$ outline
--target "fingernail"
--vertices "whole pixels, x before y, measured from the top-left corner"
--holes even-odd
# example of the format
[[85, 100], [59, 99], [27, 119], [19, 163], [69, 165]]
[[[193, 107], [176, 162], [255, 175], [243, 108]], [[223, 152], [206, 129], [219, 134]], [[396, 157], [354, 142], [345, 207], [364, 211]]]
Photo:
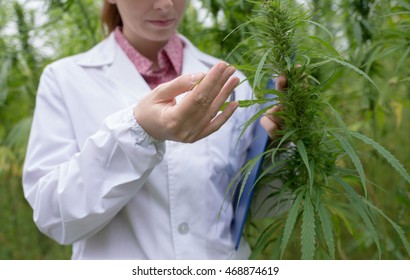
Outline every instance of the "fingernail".
[[231, 66], [228, 66], [227, 70], [228, 69], [229, 69], [229, 73], [232, 74], [236, 72], [236, 71], [235, 67]]
[[189, 91], [193, 90], [198, 84], [202, 81], [206, 74], [204, 73], [195, 73], [197, 74], [192, 74], [191, 77], [191, 88], [190, 86]]
[[239, 102], [235, 101], [232, 101], [231, 104], [232, 107], [235, 111], [239, 106]]
[[191, 81], [193, 84], [197, 83], [202, 80], [205, 76], [205, 73], [201, 72], [199, 73], [195, 73], [191, 75]]

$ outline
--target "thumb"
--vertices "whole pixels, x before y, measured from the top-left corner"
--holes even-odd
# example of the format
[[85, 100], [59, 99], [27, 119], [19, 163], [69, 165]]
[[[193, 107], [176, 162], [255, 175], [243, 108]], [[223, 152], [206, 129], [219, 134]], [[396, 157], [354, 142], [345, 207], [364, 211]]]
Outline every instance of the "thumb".
[[182, 75], [166, 83], [160, 85], [154, 90], [158, 91], [157, 94], [158, 97], [166, 99], [171, 99], [179, 95], [191, 90], [205, 77], [205, 73], [196, 73], [190, 74]]
[[276, 90], [280, 91], [284, 89], [285, 87], [286, 89], [287, 84], [287, 80], [285, 76], [283, 75], [281, 75], [277, 77], [276, 82]]

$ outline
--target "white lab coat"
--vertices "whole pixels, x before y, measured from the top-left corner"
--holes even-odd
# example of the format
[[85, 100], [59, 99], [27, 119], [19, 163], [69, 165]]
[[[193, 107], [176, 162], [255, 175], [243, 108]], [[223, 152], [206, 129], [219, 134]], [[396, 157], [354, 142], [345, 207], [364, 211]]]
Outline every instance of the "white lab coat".
[[[24, 169], [23, 180], [25, 196], [34, 211], [34, 220], [41, 231], [61, 244], [73, 244], [73, 259], [207, 259], [246, 258], [249, 250], [245, 243], [235, 252], [229, 227], [233, 216], [232, 207], [226, 195], [226, 187], [244, 163], [247, 149], [252, 139], [251, 128], [238, 140], [244, 122], [255, 113], [250, 109], [238, 109], [233, 116], [220, 130], [208, 137], [192, 144], [153, 140], [134, 120], [131, 109], [150, 89], [136, 69], [117, 44], [112, 34], [102, 42], [86, 53], [60, 60], [46, 67], [40, 81], [36, 106]], [[207, 72], [218, 60], [202, 53], [181, 35], [186, 45], [184, 52], [183, 73]], [[235, 90], [236, 99], [251, 99], [251, 89], [245, 82]]]

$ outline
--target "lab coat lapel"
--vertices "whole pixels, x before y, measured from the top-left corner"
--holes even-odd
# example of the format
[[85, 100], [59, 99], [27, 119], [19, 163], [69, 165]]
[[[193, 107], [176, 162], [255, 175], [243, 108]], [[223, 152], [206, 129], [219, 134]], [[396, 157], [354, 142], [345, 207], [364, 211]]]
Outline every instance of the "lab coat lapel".
[[151, 91], [150, 87], [148, 85], [132, 63], [118, 45], [116, 43], [115, 50], [115, 55], [112, 63], [107, 72], [108, 77], [121, 89], [122, 94], [125, 94], [128, 99], [133, 102], [136, 102]]
[[114, 34], [112, 33], [107, 38], [88, 52], [78, 58], [77, 59], [77, 63], [82, 66], [88, 68], [97, 68], [102, 69], [103, 73], [107, 78], [104, 82], [111, 83], [117, 90], [119, 97], [127, 103], [136, 103], [141, 98], [151, 91], [148, 85], [131, 62], [127, 57], [115, 40]]

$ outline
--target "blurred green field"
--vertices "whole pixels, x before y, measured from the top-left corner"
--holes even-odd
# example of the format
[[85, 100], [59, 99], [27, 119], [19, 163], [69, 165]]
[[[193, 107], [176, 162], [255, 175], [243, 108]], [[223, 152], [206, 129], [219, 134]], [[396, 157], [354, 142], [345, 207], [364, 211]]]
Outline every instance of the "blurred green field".
[[[10, 1], [0, 0], [0, 114], [0, 259], [69, 259], [71, 254], [70, 246], [61, 246], [40, 233], [32, 221], [32, 211], [23, 196], [21, 182], [22, 167], [35, 101], [36, 90], [42, 69], [51, 61], [86, 50], [103, 38], [99, 25], [99, 1], [87, 0]], [[307, 2], [314, 15], [314, 19], [334, 33], [334, 43], [343, 55], [372, 78], [380, 88], [381, 94], [376, 94], [369, 84], [356, 74], [345, 70], [325, 68], [316, 77], [327, 80], [326, 93], [330, 102], [341, 114], [350, 129], [362, 132], [380, 143], [399, 159], [406, 169], [410, 171], [410, 4], [406, 1], [351, 0], [347, 1], [316, 0]], [[247, 36], [246, 29], [224, 38], [233, 30], [247, 19], [252, 10], [252, 3], [242, 0], [230, 0], [210, 1], [192, 1], [183, 21], [180, 31], [206, 52], [227, 59], [232, 63], [241, 63], [242, 48], [234, 49]], [[369, 188], [369, 199], [404, 230], [406, 237], [410, 241], [410, 186], [392, 167], [367, 147], [360, 145], [361, 157], [368, 179], [375, 184]], [[368, 232], [361, 222], [353, 218], [348, 222], [336, 219], [337, 250], [336, 259], [378, 259], [377, 249]], [[383, 248], [382, 259], [409, 259], [397, 234], [384, 219], [376, 221], [378, 233]], [[246, 235], [253, 245], [258, 234], [267, 225], [267, 221], [259, 221]], [[289, 244], [287, 259], [297, 258], [298, 244]], [[200, 13], [193, 5], [203, 4]], [[324, 30], [306, 30], [318, 34]], [[41, 5], [33, 7], [33, 1]]]

